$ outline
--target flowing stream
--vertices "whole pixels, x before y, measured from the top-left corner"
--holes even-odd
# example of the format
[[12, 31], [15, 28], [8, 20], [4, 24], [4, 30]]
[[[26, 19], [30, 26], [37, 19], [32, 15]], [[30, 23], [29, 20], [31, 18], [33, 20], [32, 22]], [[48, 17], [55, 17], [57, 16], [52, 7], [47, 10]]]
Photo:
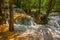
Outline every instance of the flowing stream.
[[[19, 18], [15, 20], [15, 24], [13, 25], [16, 27], [14, 27], [16, 31], [21, 32], [23, 33], [20, 35], [25, 35], [26, 37], [26, 39], [21, 39], [24, 40], [60, 40], [59, 36], [60, 38], [60, 24], [59, 19], [60, 21], [60, 16], [49, 16], [50, 20], [48, 23], [48, 24], [43, 25], [39, 25], [35, 23], [33, 18], [29, 16], [28, 17], [23, 20], [23, 21], [20, 19]], [[21, 23], [21, 21], [22, 21], [22, 22]], [[7, 24], [8, 26], [8, 23]]]

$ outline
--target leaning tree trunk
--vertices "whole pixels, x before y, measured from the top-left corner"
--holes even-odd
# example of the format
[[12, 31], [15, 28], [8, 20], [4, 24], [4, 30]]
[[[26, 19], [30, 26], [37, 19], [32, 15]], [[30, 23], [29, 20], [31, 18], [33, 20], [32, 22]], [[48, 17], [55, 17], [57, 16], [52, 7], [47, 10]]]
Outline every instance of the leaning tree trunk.
[[50, 0], [48, 4], [47, 10], [46, 13], [47, 18], [48, 17], [50, 12], [54, 6], [55, 4], [55, 0]]
[[9, 27], [9, 31], [13, 31], [14, 29], [14, 22], [13, 11], [13, 0], [11, 0], [9, 1], [10, 7], [9, 5], [10, 11], [10, 16]]

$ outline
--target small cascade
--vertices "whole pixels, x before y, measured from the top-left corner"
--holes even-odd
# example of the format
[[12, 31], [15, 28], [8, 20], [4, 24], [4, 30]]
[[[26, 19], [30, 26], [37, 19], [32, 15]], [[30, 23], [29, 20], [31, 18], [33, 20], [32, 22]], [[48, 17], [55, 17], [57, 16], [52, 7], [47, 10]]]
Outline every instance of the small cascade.
[[[60, 25], [58, 21], [59, 21], [59, 19], [60, 19], [59, 16], [54, 16], [50, 18], [52, 20], [51, 23], [50, 23], [49, 28], [51, 26], [52, 30], [54, 30], [56, 33], [60, 34]], [[53, 25], [51, 23], [53, 23]], [[52, 19], [51, 18], [52, 18]], [[51, 26], [52, 25], [52, 26]]]
[[[54, 16], [50, 17], [52, 16], [49, 17], [50, 19], [49, 23], [45, 25], [39, 25], [35, 23], [33, 18], [29, 16], [26, 17], [26, 18], [22, 20], [19, 18], [18, 17], [19, 20], [16, 19], [15, 22], [14, 26], [16, 27], [14, 27], [16, 31], [17, 30], [18, 32], [22, 32], [21, 36], [22, 35], [27, 35], [25, 36], [29, 37], [30, 40], [54, 40], [55, 37], [54, 36], [57, 35], [57, 37], [60, 33], [59, 29], [60, 31], [60, 26], [58, 22], [59, 18]], [[19, 22], [22, 21], [24, 22]], [[7, 24], [8, 26], [8, 21]], [[51, 22], [51, 20], [52, 20], [52, 21]], [[56, 35], [54, 35], [54, 34], [55, 34]], [[25, 40], [25, 39], [24, 38], [24, 40]]]

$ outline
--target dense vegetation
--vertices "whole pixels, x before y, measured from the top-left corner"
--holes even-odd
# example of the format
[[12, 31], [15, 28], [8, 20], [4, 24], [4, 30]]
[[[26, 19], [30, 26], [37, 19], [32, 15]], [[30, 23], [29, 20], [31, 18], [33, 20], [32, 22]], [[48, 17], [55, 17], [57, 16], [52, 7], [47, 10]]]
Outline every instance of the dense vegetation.
[[[41, 10], [45, 12], [46, 11], [46, 7], [49, 5], [47, 5], [49, 0], [41, 0]], [[53, 9], [53, 11], [59, 11], [60, 9], [60, 0], [55, 0], [55, 5]], [[22, 0], [14, 0], [14, 2], [16, 5], [19, 4], [21, 4], [17, 6], [20, 7], [21, 7], [25, 4], [22, 4], [26, 2], [27, 4], [25, 5], [29, 5], [28, 4], [26, 1]], [[36, 0], [31, 0], [31, 8], [35, 8], [36, 7], [37, 9], [38, 5], [38, 2], [40, 1]], [[5, 0], [6, 3], [10, 2], [8, 1], [10, 0]]]

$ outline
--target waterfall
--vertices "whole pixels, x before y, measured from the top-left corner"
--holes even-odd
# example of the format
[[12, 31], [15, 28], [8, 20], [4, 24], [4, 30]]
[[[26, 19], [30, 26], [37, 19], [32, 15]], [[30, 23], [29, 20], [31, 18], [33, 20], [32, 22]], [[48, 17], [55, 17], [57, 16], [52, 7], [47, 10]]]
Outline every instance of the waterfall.
[[[24, 29], [24, 30], [31, 29], [31, 28], [34, 28], [35, 29], [43, 28], [43, 25], [39, 25], [35, 23], [33, 17], [30, 16], [27, 16], [26, 20], [24, 19], [24, 22], [22, 23], [22, 22], [20, 22], [18, 20], [15, 20], [15, 24], [14, 25], [15, 26], [15, 29], [20, 30], [20, 27], [22, 30]], [[60, 26], [59, 23], [58, 23], [59, 17], [56, 16], [50, 16], [49, 18], [50, 18], [50, 20], [52, 20], [51, 22], [49, 22], [49, 25], [47, 24], [48, 25], [48, 28], [51, 28], [52, 30], [56, 30], [56, 28], [53, 26], [56, 25], [57, 28], [60, 28]], [[9, 26], [8, 20], [6, 23]], [[54, 24], [52, 25], [52, 23]], [[18, 18], [19, 19], [19, 18]], [[53, 22], [52, 21], [53, 21]], [[44, 26], [45, 26], [45, 25]], [[41, 26], [42, 26], [42, 27]], [[22, 28], [23, 28], [23, 29]], [[25, 28], [25, 29], [24, 28]]]
[[[39, 25], [35, 23], [33, 17], [30, 16], [28, 16], [23, 20], [23, 22], [19, 22], [22, 21], [21, 19], [18, 18], [19, 20], [15, 20], [14, 26], [15, 30], [17, 30], [18, 32], [22, 32], [22, 34], [21, 35], [27, 35], [30, 38], [30, 35], [32, 38], [30, 39], [36, 40], [39, 39], [40, 40], [39, 38], [41, 38], [41, 40], [48, 40], [48, 39], [53, 40], [53, 37], [55, 32], [56, 34], [60, 34], [60, 31], [59, 30], [60, 30], [60, 26], [58, 22], [59, 19], [58, 17], [52, 16], [49, 17], [50, 18], [50, 20], [47, 25]], [[8, 22], [6, 22], [8, 26], [9, 25]], [[19, 20], [21, 20], [19, 21]], [[51, 20], [52, 20], [52, 21]]]
[[[53, 17], [50, 16], [51, 21], [52, 19], [51, 23], [55, 24], [54, 25], [50, 24], [49, 27], [57, 33], [60, 34], [60, 25], [58, 21], [60, 20], [60, 16], [51, 16]], [[52, 25], [52, 26], [51, 27], [51, 25]]]

